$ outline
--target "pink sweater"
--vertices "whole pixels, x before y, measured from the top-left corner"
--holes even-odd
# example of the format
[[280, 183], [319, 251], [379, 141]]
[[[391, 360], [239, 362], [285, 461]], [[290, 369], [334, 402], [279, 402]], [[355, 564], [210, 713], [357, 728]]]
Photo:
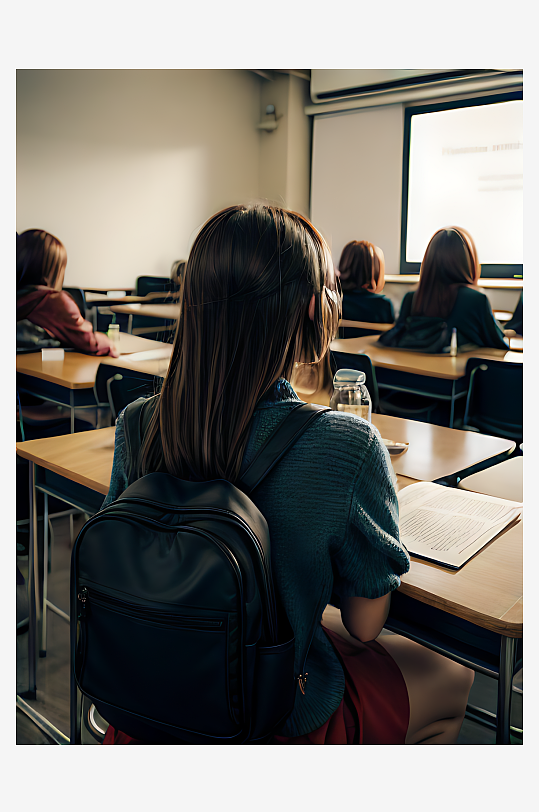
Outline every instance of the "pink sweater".
[[[26, 318], [33, 323], [43, 328], [51, 335], [61, 341], [63, 345], [72, 347], [84, 353], [94, 354], [99, 356], [106, 355], [118, 357], [119, 353], [104, 333], [94, 332], [91, 323], [83, 318], [79, 309], [69, 294], [62, 290], [58, 291], [40, 285], [38, 288], [22, 298], [17, 303], [17, 318]], [[25, 310], [24, 316], [20, 313]], [[34, 300], [35, 306], [31, 307]]]

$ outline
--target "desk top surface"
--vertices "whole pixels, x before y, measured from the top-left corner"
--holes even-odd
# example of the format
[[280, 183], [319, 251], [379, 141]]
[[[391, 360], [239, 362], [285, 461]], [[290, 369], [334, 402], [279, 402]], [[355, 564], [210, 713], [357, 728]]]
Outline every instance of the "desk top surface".
[[[401, 591], [418, 600], [468, 620], [480, 626], [510, 636], [519, 637], [522, 633], [522, 521], [504, 531], [457, 571], [450, 571], [438, 565], [413, 558], [410, 571], [402, 579]], [[18, 443], [16, 452], [23, 457], [95, 491], [107, 495], [112, 467], [115, 427], [97, 430]], [[404, 476], [397, 476], [397, 490], [402, 489], [416, 480]], [[399, 439], [399, 435], [395, 434], [387, 439]]]
[[473, 432], [459, 430], [386, 415], [372, 414], [372, 421], [383, 438], [402, 442], [409, 442], [409, 447], [405, 453], [390, 456], [396, 474], [422, 481], [432, 481], [455, 474], [483, 461], [515, 448], [515, 443], [509, 440]]
[[395, 325], [394, 323], [381, 323], [357, 321], [345, 319], [341, 319], [338, 326], [349, 327], [360, 329], [366, 329], [378, 332], [378, 333], [390, 331]]
[[374, 366], [427, 376], [452, 380], [456, 380], [464, 376], [467, 360], [472, 357], [493, 358], [510, 362], [523, 363], [523, 353], [490, 348], [481, 348], [452, 357], [445, 355], [437, 355], [385, 347], [378, 344], [378, 336], [371, 336], [346, 339], [334, 339], [331, 343], [331, 350], [353, 354], [365, 354], [369, 356]]
[[54, 383], [69, 389], [84, 389], [93, 387], [98, 367], [102, 363], [111, 363], [123, 367], [131, 354], [157, 349], [172, 349], [171, 345], [120, 332], [120, 350], [122, 354], [117, 360], [107, 356], [96, 356], [73, 352], [64, 352], [64, 361], [42, 361], [41, 351], [34, 353], [22, 354], [17, 356], [16, 367], [18, 373], [24, 374]]
[[[479, 287], [491, 289], [508, 289], [519, 290], [523, 288], [523, 280], [511, 278], [480, 278], [478, 284]], [[385, 274], [385, 283], [416, 284], [419, 282], [419, 274]]]
[[168, 319], [177, 319], [179, 315], [180, 309], [179, 305], [171, 303], [170, 304], [164, 303], [158, 304], [142, 303], [140, 299], [138, 303], [114, 305], [110, 308], [113, 312], [123, 314], [144, 316]]
[[459, 488], [501, 498], [522, 502], [523, 498], [523, 456], [517, 456], [462, 479], [459, 483]]

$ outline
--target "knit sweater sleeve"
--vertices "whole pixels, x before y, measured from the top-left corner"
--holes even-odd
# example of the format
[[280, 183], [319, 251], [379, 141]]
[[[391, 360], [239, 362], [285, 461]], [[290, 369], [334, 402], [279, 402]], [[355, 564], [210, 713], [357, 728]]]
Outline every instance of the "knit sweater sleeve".
[[116, 423], [114, 452], [113, 461], [109, 491], [102, 505], [102, 508], [118, 498], [128, 485], [127, 470], [127, 455], [125, 439], [124, 422], [124, 409], [118, 416]]
[[399, 538], [398, 517], [398, 504], [395, 489], [395, 477], [387, 450], [381, 441], [378, 431], [374, 427], [370, 427], [364, 455], [359, 464], [351, 492], [350, 507], [344, 541], [333, 558], [334, 581], [333, 592], [340, 597], [355, 597], [378, 598], [400, 586], [400, 576], [409, 570], [410, 562], [408, 553]]

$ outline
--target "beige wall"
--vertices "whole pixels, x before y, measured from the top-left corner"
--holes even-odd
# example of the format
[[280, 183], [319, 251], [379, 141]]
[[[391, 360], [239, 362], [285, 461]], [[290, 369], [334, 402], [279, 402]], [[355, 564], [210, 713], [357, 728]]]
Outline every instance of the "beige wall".
[[311, 144], [312, 121], [304, 112], [304, 107], [309, 101], [309, 83], [297, 76], [280, 74], [272, 81], [263, 81], [261, 88], [260, 111], [263, 120], [267, 104], [274, 104], [278, 121], [278, 129], [268, 132], [261, 131], [260, 152], [260, 197], [309, 216]]
[[[45, 71], [23, 70], [17, 72], [17, 231], [35, 227], [52, 231], [66, 244], [68, 258], [65, 285], [132, 286], [138, 274], [168, 275], [172, 261], [185, 256], [200, 225], [214, 212], [228, 204], [247, 201], [259, 197], [260, 140], [268, 135], [255, 129], [260, 117], [260, 78], [248, 70], [141, 70], [49, 70]], [[277, 156], [272, 171], [276, 175], [282, 155]]]
[[400, 246], [403, 124], [403, 105], [396, 104], [383, 107], [371, 108], [355, 112], [317, 118], [314, 123], [313, 142], [313, 164], [311, 210], [312, 221], [322, 232], [330, 244], [334, 260], [338, 264], [342, 248], [350, 240], [367, 240], [381, 247], [385, 256], [387, 274], [400, 273]]

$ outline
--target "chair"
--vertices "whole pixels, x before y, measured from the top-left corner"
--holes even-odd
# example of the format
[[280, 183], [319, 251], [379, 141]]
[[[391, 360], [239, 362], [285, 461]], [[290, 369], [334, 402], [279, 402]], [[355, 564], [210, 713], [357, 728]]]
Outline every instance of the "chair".
[[466, 367], [466, 375], [469, 379], [468, 391], [462, 428], [501, 437], [521, 443], [523, 438], [523, 368], [521, 363], [513, 363], [493, 359], [469, 358]]
[[83, 317], [85, 317], [86, 309], [86, 301], [84, 291], [80, 289], [68, 287], [64, 287], [63, 290], [68, 293], [77, 305]]
[[378, 387], [373, 366], [369, 356], [362, 354], [353, 354], [331, 351], [331, 356], [335, 366], [335, 370], [342, 369], [356, 369], [365, 373], [366, 377], [365, 384], [371, 397], [372, 409], [373, 413], [380, 413], [380, 408]]
[[147, 397], [156, 393], [160, 381], [158, 377], [121, 367], [113, 366], [101, 363], [97, 371], [94, 387], [95, 400], [108, 402], [111, 411], [112, 423], [116, 420], [117, 416], [128, 404], [141, 397]]
[[423, 396], [405, 392], [391, 392], [387, 395], [381, 396], [378, 386], [375, 370], [369, 357], [364, 354], [356, 354], [337, 352], [331, 352], [337, 369], [348, 368], [362, 370], [366, 375], [366, 385], [371, 397], [373, 412], [406, 418], [428, 420], [432, 411], [438, 406], [438, 401]]
[[[129, 331], [136, 335], [144, 335], [144, 337], [167, 341], [169, 337], [170, 330], [174, 325], [174, 321], [167, 321], [163, 323], [162, 319], [147, 316], [133, 315], [130, 321]], [[164, 296], [154, 296], [150, 299], [152, 304], [159, 304], [166, 303], [170, 298], [175, 289], [174, 282], [168, 277], [141, 276], [136, 279], [136, 296], [142, 296], [162, 292]]]

